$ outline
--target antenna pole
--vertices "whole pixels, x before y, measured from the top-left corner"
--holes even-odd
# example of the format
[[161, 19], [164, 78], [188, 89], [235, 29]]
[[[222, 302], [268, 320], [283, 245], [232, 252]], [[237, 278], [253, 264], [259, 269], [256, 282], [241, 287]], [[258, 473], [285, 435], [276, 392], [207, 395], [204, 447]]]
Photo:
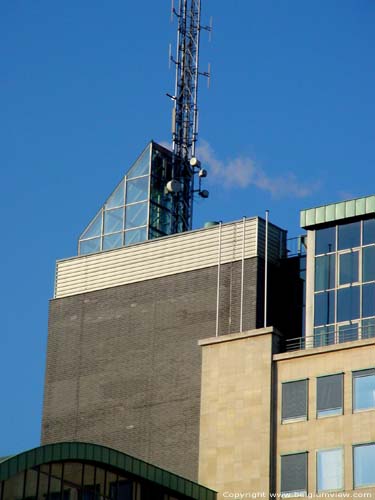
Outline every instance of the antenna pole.
[[172, 195], [173, 226], [172, 233], [190, 230], [192, 226], [192, 221], [194, 186], [194, 174], [197, 174], [200, 168], [199, 164], [190, 164], [191, 158], [195, 157], [195, 149], [198, 133], [198, 89], [199, 75], [209, 76], [199, 71], [199, 57], [200, 35], [201, 29], [211, 30], [211, 27], [201, 27], [201, 0], [179, 0], [178, 10], [172, 8], [178, 22], [177, 37], [176, 60], [172, 59], [176, 66], [175, 93], [173, 97], [174, 103], [172, 125], [172, 148], [173, 152], [172, 171], [172, 177], [179, 182], [180, 190]]

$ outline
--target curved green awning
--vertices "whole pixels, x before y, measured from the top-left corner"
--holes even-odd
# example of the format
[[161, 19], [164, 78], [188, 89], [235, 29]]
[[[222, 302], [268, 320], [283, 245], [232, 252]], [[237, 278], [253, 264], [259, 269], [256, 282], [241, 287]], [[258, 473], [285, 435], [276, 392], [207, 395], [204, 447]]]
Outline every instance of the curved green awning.
[[104, 446], [94, 444], [75, 442], [65, 442], [45, 445], [13, 456], [0, 459], [0, 481], [8, 479], [22, 471], [47, 463], [62, 461], [81, 461], [95, 463], [99, 465], [109, 466], [120, 471], [125, 472], [134, 476], [154, 483], [197, 500], [216, 500], [216, 492], [191, 481], [118, 451]]

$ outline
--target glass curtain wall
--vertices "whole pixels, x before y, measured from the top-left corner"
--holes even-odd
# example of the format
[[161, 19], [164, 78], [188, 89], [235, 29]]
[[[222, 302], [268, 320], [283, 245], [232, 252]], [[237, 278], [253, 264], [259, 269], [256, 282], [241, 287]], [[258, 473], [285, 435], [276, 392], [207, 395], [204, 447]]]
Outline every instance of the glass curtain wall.
[[315, 279], [314, 302], [314, 334], [316, 346], [348, 341], [375, 336], [375, 219], [368, 219], [324, 228], [315, 231]]
[[166, 184], [172, 177], [172, 153], [163, 147], [152, 142], [146, 148], [115, 189], [81, 235], [79, 239], [78, 255], [94, 253], [109, 250], [155, 238], [171, 234], [172, 230], [172, 195], [166, 191]]
[[171, 500], [187, 499], [176, 494], [170, 495], [166, 489], [154, 484], [135, 480], [118, 473], [89, 463], [67, 462], [57, 462], [43, 465], [20, 473], [7, 480], [0, 482], [0, 500], [98, 500], [102, 499], [117, 500]]

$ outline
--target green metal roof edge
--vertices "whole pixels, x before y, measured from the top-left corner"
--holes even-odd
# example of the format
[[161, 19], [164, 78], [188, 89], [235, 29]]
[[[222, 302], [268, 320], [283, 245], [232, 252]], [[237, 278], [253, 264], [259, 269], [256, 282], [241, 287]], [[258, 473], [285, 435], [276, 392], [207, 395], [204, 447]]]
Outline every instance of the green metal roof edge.
[[375, 213], [375, 195], [372, 195], [364, 197], [330, 204], [300, 211], [300, 224], [302, 228], [307, 228], [318, 225], [345, 219], [363, 215], [371, 214]]
[[196, 500], [216, 500], [216, 492], [210, 489], [177, 475], [113, 449], [103, 446], [95, 444], [78, 442], [60, 442], [41, 446], [7, 458], [2, 462], [0, 462], [0, 481], [5, 480], [27, 469], [51, 462], [68, 460], [87, 461], [114, 467], [125, 472], [153, 482], [174, 491], [190, 497]]

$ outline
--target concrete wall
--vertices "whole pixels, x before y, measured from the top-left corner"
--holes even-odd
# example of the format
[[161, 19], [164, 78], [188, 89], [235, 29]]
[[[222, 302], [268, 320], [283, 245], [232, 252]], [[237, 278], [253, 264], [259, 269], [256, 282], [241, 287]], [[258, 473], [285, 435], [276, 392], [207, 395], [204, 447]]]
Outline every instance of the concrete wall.
[[[42, 438], [42, 444], [64, 440], [81, 440], [110, 446], [191, 479], [197, 479], [201, 377], [201, 352], [197, 343], [199, 339], [215, 335], [217, 267], [212, 267], [52, 300], [50, 304], [49, 331]], [[220, 335], [239, 330], [239, 309], [241, 261], [222, 265], [220, 299]], [[245, 260], [244, 329], [253, 329], [262, 320], [260, 310], [258, 257]]]
[[[280, 456], [289, 453], [308, 451], [308, 491], [312, 494], [316, 493], [316, 454], [318, 450], [344, 447], [345, 489], [348, 493], [353, 491], [353, 478], [352, 445], [364, 443], [375, 442], [375, 409], [356, 413], [352, 409], [352, 371], [375, 367], [375, 339], [353, 342], [327, 347], [276, 355], [274, 358], [277, 365], [278, 403], [277, 422], [277, 489], [280, 490]], [[344, 373], [344, 414], [340, 416], [334, 416], [316, 419], [316, 378], [320, 376], [338, 373]], [[307, 421], [281, 424], [281, 383], [304, 378], [308, 378], [309, 412]], [[375, 488], [357, 490], [361, 493], [371, 492], [375, 499]]]
[[208, 339], [200, 342], [202, 349], [202, 389], [199, 469], [199, 482], [219, 491], [218, 498], [227, 498], [236, 494], [250, 495], [256, 493], [267, 496], [273, 487], [272, 455], [273, 441], [272, 427], [274, 402], [272, 376], [272, 354], [276, 347], [278, 335], [270, 327], [240, 334], [235, 334], [220, 338]]

